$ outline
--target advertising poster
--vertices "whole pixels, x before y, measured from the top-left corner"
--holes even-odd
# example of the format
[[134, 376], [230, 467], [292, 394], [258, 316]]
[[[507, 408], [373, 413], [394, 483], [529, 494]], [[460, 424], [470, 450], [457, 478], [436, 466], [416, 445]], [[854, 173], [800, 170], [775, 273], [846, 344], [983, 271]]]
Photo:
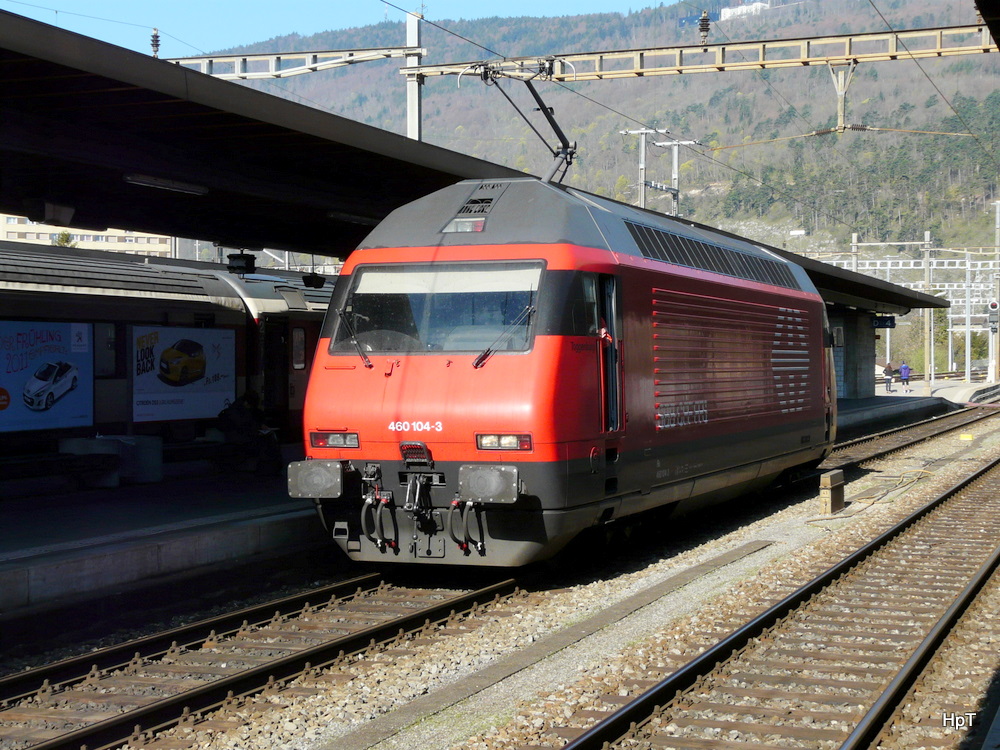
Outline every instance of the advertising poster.
[[214, 417], [235, 397], [235, 332], [231, 330], [196, 328], [133, 326], [131, 353], [133, 384], [133, 421], [138, 422], [209, 418]]
[[0, 431], [5, 432], [87, 426], [93, 425], [93, 346], [92, 326], [88, 323], [0, 321]]

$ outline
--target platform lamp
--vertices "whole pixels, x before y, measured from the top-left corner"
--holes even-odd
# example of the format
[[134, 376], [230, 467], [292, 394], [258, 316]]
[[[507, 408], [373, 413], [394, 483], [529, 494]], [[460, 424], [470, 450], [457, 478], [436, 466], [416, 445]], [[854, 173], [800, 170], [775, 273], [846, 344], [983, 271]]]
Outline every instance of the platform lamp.
[[302, 279], [303, 284], [308, 288], [313, 288], [318, 289], [323, 287], [325, 283], [325, 277], [315, 272], [315, 259], [314, 255], [311, 255], [311, 269], [310, 273], [303, 276]]
[[227, 269], [230, 273], [242, 276], [247, 274], [251, 274], [256, 271], [255, 262], [255, 256], [242, 252], [240, 253], [227, 255], [228, 260]]
[[242, 277], [256, 272], [256, 257], [248, 252], [246, 248], [241, 248], [239, 252], [226, 255], [228, 260], [227, 267], [228, 272]]

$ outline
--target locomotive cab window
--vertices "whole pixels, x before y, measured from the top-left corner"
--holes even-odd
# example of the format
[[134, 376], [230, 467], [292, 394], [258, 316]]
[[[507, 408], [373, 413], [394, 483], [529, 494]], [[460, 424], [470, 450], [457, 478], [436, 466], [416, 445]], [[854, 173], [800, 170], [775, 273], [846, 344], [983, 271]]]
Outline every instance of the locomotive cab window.
[[327, 325], [333, 326], [330, 353], [352, 353], [358, 345], [363, 351], [393, 353], [418, 352], [476, 352], [491, 347], [499, 351], [525, 351], [531, 347], [534, 315], [543, 268], [542, 261], [526, 262], [412, 264], [357, 268], [342, 309], [331, 312]]

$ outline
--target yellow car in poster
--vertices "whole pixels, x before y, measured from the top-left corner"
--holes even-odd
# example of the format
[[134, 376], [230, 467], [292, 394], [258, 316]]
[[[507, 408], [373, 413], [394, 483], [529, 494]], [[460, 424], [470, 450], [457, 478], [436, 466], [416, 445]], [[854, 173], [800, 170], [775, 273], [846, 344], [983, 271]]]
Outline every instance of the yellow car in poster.
[[159, 367], [159, 378], [165, 382], [175, 385], [182, 385], [203, 378], [206, 370], [206, 360], [203, 346], [199, 343], [189, 339], [180, 339], [161, 353]]

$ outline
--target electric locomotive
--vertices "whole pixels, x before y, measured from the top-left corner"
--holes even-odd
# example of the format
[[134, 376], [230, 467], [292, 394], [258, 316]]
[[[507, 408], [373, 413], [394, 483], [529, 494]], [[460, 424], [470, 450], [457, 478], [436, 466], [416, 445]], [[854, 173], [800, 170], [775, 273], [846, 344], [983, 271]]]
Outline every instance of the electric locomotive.
[[306, 460], [289, 465], [289, 494], [313, 499], [326, 530], [350, 558], [363, 561], [518, 566], [552, 556], [583, 530], [666, 504], [735, 496], [762, 486], [786, 469], [820, 461], [833, 444], [836, 400], [824, 304], [803, 269], [751, 241], [533, 178], [465, 181], [399, 208], [378, 225], [348, 260], [335, 287], [312, 367], [304, 412]]

